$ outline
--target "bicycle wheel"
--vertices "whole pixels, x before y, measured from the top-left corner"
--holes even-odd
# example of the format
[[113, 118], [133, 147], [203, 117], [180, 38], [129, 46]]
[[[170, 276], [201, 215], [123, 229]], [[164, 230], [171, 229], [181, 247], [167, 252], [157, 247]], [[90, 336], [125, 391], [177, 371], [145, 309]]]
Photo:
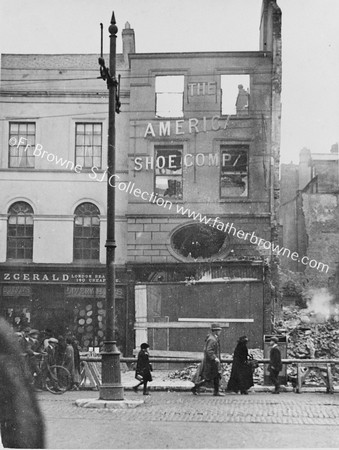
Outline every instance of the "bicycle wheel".
[[46, 378], [46, 386], [47, 390], [54, 394], [62, 394], [70, 389], [71, 383], [71, 376], [69, 372], [65, 367], [57, 365], [52, 365], [54, 366], [50, 366], [48, 375]]

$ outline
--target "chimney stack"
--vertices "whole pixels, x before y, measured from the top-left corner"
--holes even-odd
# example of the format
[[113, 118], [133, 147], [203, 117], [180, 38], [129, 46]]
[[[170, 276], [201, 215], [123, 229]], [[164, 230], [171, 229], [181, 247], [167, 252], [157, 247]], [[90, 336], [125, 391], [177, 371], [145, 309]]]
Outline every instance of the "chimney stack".
[[337, 143], [336, 143], [332, 145], [330, 151], [333, 154], [338, 154], [339, 152], [339, 144]]
[[129, 22], [126, 22], [125, 27], [126, 28], [122, 30], [123, 52], [125, 63], [128, 63], [128, 55], [132, 53], [135, 53], [135, 36], [134, 31], [130, 26]]

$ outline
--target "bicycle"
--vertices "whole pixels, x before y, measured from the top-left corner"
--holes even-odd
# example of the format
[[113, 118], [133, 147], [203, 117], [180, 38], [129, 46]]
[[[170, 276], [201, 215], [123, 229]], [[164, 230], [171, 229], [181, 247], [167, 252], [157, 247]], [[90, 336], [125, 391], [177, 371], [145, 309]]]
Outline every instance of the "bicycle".
[[42, 382], [42, 386], [46, 388], [50, 392], [54, 394], [62, 394], [70, 389], [71, 385], [72, 379], [70, 372], [64, 367], [60, 365], [52, 364], [54, 365], [49, 365], [47, 357], [47, 354], [42, 354], [39, 362], [40, 376], [35, 377], [36, 383], [39, 378]]

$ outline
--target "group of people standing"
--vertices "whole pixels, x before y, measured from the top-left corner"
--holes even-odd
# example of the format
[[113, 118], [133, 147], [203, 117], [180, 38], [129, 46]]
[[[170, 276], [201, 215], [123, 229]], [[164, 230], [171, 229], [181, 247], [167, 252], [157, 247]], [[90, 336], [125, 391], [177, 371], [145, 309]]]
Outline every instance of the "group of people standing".
[[38, 330], [27, 327], [20, 332], [16, 332], [23, 354], [26, 358], [30, 376], [33, 383], [37, 389], [41, 388], [44, 389], [44, 383], [48, 369], [46, 366], [61, 365], [67, 369], [71, 376], [72, 389], [75, 390], [79, 389], [81, 379], [80, 372], [80, 355], [78, 343], [73, 335], [69, 333], [65, 337], [61, 335], [55, 338], [52, 331], [47, 329], [42, 332]]

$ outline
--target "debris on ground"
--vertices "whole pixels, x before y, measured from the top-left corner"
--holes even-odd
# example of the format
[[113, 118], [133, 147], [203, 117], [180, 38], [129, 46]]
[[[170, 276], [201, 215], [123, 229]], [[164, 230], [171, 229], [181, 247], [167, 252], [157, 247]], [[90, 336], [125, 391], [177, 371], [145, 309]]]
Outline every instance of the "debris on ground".
[[[168, 374], [168, 377], [172, 379], [178, 379], [191, 381], [195, 374], [199, 363], [194, 363], [182, 369], [176, 370]], [[221, 389], [226, 388], [228, 380], [230, 377], [232, 365], [231, 363], [221, 363], [222, 368]], [[262, 366], [260, 366], [254, 371], [253, 378], [255, 384], [263, 384], [263, 378], [264, 370]], [[263, 351], [260, 349], [249, 349], [249, 354], [252, 354], [254, 359], [263, 359]], [[232, 359], [232, 355], [228, 354], [223, 354], [222, 357], [224, 359]]]
[[339, 321], [332, 317], [327, 320], [320, 321], [318, 317], [310, 311], [304, 309], [300, 309], [296, 307], [285, 307], [283, 311], [283, 318], [276, 326], [274, 331], [286, 335], [288, 339], [287, 350], [287, 358], [294, 359], [323, 359], [321, 358], [334, 359], [339, 358]]
[[[312, 310], [295, 306], [285, 306], [283, 309], [283, 317], [274, 326], [273, 333], [278, 335], [281, 334], [287, 336], [287, 359], [339, 359], [339, 319], [338, 315], [333, 315], [328, 318], [321, 317]], [[174, 371], [169, 373], [169, 378], [178, 378], [184, 380], [192, 380], [197, 368], [198, 364], [192, 364], [183, 369]], [[261, 364], [255, 371], [253, 376], [254, 384], [260, 385], [264, 384], [264, 368]], [[311, 371], [307, 378], [307, 384], [314, 385], [323, 385], [324, 382], [318, 373]], [[223, 363], [222, 380], [221, 385], [227, 385], [231, 370], [231, 364]], [[296, 379], [296, 367], [292, 365], [287, 367], [287, 379], [294, 384]], [[262, 349], [249, 349], [249, 353], [253, 355], [254, 359], [260, 360], [264, 358]], [[339, 384], [339, 365], [332, 369], [333, 380], [334, 384]], [[223, 355], [224, 358], [232, 358], [232, 355]]]

